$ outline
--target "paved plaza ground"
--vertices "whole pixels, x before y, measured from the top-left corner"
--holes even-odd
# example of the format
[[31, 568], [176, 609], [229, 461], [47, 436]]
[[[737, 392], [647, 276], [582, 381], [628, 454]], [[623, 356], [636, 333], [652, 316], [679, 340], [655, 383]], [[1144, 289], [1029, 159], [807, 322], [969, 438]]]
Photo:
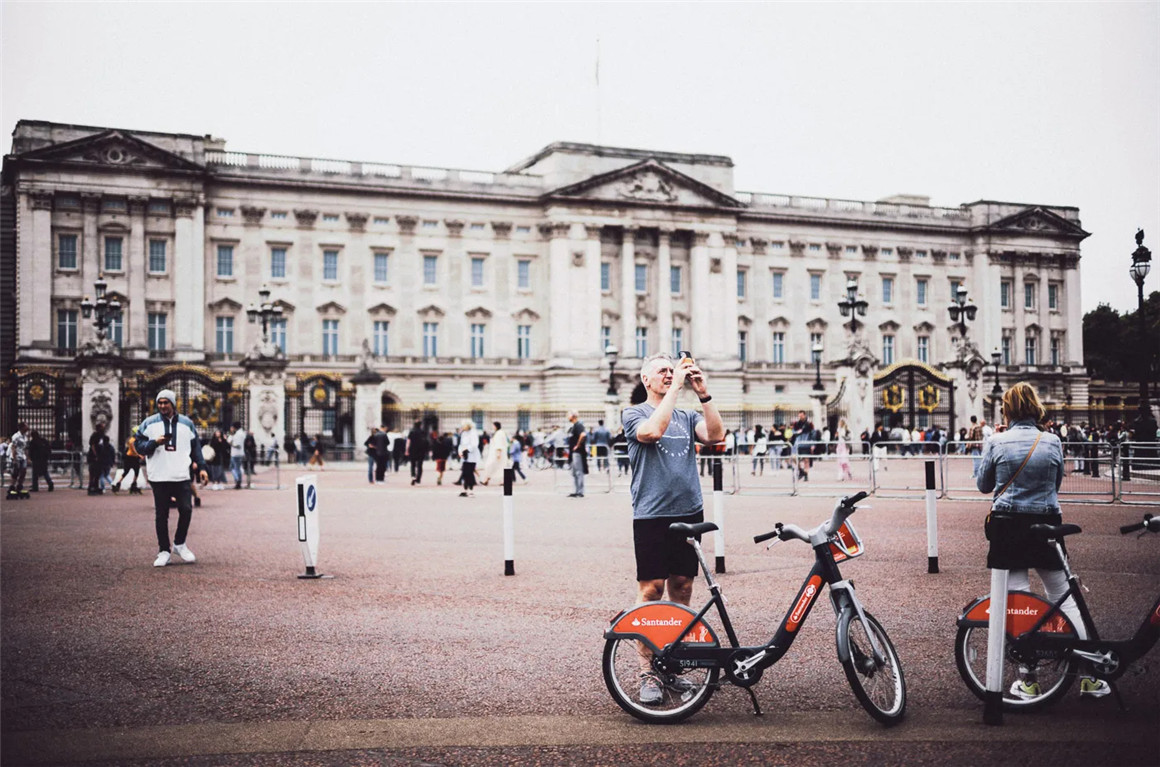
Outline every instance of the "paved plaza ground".
[[[3, 504], [0, 519], [0, 630], [2, 634], [2, 760], [4, 764], [274, 765], [741, 764], [1155, 764], [1160, 746], [1160, 647], [1119, 683], [1127, 711], [1110, 699], [1081, 704], [1075, 691], [1048, 713], [1009, 716], [1001, 729], [982, 725], [982, 707], [957, 676], [952, 649], [956, 618], [963, 605], [988, 587], [982, 524], [985, 502], [939, 501], [940, 574], [927, 575], [925, 511], [920, 499], [873, 498], [853, 517], [867, 553], [842, 568], [897, 644], [910, 694], [907, 721], [887, 731], [859, 707], [835, 658], [833, 614], [820, 602], [789, 654], [754, 688], [767, 713], [756, 719], [742, 690], [725, 686], [693, 719], [675, 726], [645, 726], [616, 708], [601, 678], [602, 633], [609, 619], [635, 599], [628, 493], [599, 493], [596, 474], [584, 499], [569, 499], [551, 471], [531, 471], [531, 483], [515, 487], [515, 577], [503, 577], [501, 489], [481, 487], [475, 498], [459, 498], [453, 485], [409, 487], [405, 474], [391, 474], [386, 485], [368, 486], [364, 470], [331, 466], [319, 474], [322, 571], [334, 578], [304, 582], [293, 483], [297, 470], [282, 470], [282, 489], [206, 492], [187, 539], [199, 561], [155, 569], [151, 495], [90, 497], [66, 488]], [[781, 477], [726, 498], [726, 573], [721, 579], [741, 641], [756, 644], [771, 636], [812, 561], [807, 546], [786, 542], [767, 552], [751, 539], [780, 521], [812, 526], [828, 515], [833, 498], [776, 496]], [[1130, 636], [1154, 601], [1160, 578], [1160, 536], [1119, 536], [1118, 526], [1140, 519], [1143, 507], [1068, 505], [1064, 516], [1085, 529], [1069, 546], [1104, 636]]]

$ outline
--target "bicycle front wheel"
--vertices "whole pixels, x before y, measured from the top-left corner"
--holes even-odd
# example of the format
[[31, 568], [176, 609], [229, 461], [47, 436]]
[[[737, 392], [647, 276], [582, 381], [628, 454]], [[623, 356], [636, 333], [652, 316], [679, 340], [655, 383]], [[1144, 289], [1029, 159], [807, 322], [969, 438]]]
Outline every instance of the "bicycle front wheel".
[[[1013, 657], [1009, 636], [1003, 666], [1003, 709], [1010, 711], [1031, 711], [1055, 702], [1069, 689], [1074, 679], [1077, 664], [1061, 653], [1058, 657], [1046, 657], [1022, 663]], [[959, 673], [969, 689], [981, 700], [986, 700], [986, 662], [989, 631], [987, 626], [960, 626], [956, 636], [954, 652]], [[1029, 687], [1017, 688], [1026, 679], [1035, 680]]]
[[606, 641], [602, 665], [603, 673], [608, 691], [621, 708], [636, 718], [649, 723], [672, 723], [681, 721], [694, 714], [706, 704], [716, 687], [719, 672], [717, 668], [694, 668], [677, 675], [656, 675], [661, 682], [661, 699], [650, 703], [641, 702], [642, 672], [649, 664], [642, 659], [638, 640], [624, 638], [611, 638]]
[[[903, 672], [896, 650], [882, 626], [870, 613], [864, 611], [865, 621], [854, 611], [847, 611], [838, 624], [839, 657], [846, 657], [842, 664], [846, 676], [857, 699], [873, 718], [889, 726], [896, 724], [905, 716], [906, 694]], [[881, 664], [875, 660], [871, 634], [881, 655]]]

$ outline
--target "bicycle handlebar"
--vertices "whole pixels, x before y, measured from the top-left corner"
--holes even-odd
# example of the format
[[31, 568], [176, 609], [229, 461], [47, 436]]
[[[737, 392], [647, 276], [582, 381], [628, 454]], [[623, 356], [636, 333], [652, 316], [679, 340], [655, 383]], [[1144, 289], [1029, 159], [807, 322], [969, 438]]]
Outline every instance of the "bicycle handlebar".
[[778, 536], [780, 532], [776, 531], [772, 531], [767, 533], [755, 536], [754, 537], [754, 543], [757, 544]]
[[1145, 513], [1143, 522], [1133, 524], [1119, 527], [1121, 534], [1129, 534], [1136, 531], [1145, 529], [1150, 532], [1160, 532], [1160, 517], [1153, 517], [1153, 515]]
[[[832, 518], [817, 529], [826, 528], [830, 534], [837, 530], [845, 519], [852, 514], [857, 503], [869, 496], [869, 491], [860, 491], [854, 495], [841, 498], [837, 503]], [[788, 540], [782, 535], [785, 530], [792, 528], [794, 532], [789, 537], [799, 537], [805, 540], [809, 540], [809, 534], [794, 526], [784, 526], [779, 522], [774, 531], [754, 536], [754, 543], [758, 544], [776, 537], [784, 540]]]

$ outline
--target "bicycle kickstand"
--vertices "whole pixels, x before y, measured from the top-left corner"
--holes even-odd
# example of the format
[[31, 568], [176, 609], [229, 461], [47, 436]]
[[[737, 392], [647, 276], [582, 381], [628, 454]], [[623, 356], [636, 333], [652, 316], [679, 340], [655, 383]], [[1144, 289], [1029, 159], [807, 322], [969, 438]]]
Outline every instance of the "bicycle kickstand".
[[751, 688], [747, 687], [745, 689], [751, 700], [754, 710], [754, 716], [763, 716], [763, 712], [759, 704], [755, 694]]
[[1123, 712], [1128, 711], [1116, 683], [1109, 682], [1109, 686], [1118, 705], [1120, 710]]

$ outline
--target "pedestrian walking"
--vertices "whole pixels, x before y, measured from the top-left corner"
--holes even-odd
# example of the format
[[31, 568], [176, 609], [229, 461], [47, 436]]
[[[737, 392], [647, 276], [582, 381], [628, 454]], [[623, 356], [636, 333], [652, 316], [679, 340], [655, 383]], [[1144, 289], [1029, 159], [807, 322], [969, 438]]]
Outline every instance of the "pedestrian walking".
[[521, 463], [525, 453], [524, 438], [521, 431], [517, 431], [510, 443], [508, 451], [512, 466], [514, 475], [518, 475], [525, 484], [528, 482], [528, 477], [522, 472]]
[[837, 459], [839, 481], [854, 480], [851, 468], [850, 457], [850, 440], [852, 436], [845, 419], [840, 419], [837, 430], [835, 452]]
[[490, 484], [490, 481], [497, 478], [502, 479], [502, 473], [509, 458], [509, 440], [500, 422], [493, 422], [494, 431], [488, 440], [481, 483], [486, 486]]
[[437, 485], [441, 485], [447, 466], [447, 460], [454, 450], [454, 445], [451, 435], [446, 433], [441, 436], [437, 435], [433, 431], [432, 450], [432, 456], [434, 460], [437, 480]]
[[391, 461], [391, 439], [386, 427], [381, 424], [372, 436], [374, 448], [375, 470], [374, 482], [381, 483], [385, 482], [385, 476]]
[[[177, 414], [175, 408], [176, 394], [166, 388], [157, 394], [156, 401], [158, 412], [146, 418], [135, 433], [135, 449], [144, 457], [154, 499], [158, 553], [153, 563], [156, 568], [168, 565], [171, 559], [171, 549], [184, 561], [192, 564], [197, 558], [186, 543], [192, 516], [192, 496], [190, 473], [192, 466], [203, 484], [208, 481], [199, 438], [190, 419]], [[178, 521], [171, 547], [168, 525], [171, 498], [177, 503]]]
[[231, 427], [229, 440], [230, 444], [230, 470], [234, 480], [234, 490], [242, 489], [243, 466], [246, 452], [245, 448], [246, 434], [241, 429], [241, 421], [235, 421]]
[[568, 418], [572, 426], [568, 433], [568, 446], [571, 464], [571, 469], [574, 485], [574, 491], [568, 497], [584, 498], [585, 484], [585, 476], [589, 471], [587, 460], [587, 435], [582, 422], [580, 421], [578, 412], [573, 410], [569, 414]]
[[26, 423], [20, 421], [17, 426], [17, 430], [12, 436], [9, 443], [8, 462], [12, 477], [7, 493], [7, 499], [12, 500], [24, 499], [28, 498], [28, 492], [24, 489], [23, 484], [27, 469], [27, 454], [28, 442], [27, 437], [28, 427]]
[[48, 492], [53, 492], [54, 484], [49, 471], [49, 463], [51, 455], [51, 448], [49, 442], [40, 435], [37, 430], [31, 430], [29, 436], [27, 455], [32, 471], [31, 492], [39, 492], [39, 478], [44, 477]]
[[430, 447], [427, 433], [420, 421], [415, 421], [411, 430], [408, 434], [405, 446], [405, 453], [410, 463], [411, 485], [415, 486], [421, 483], [423, 464], [426, 459]]
[[480, 459], [479, 444], [479, 435], [470, 420], [464, 420], [459, 436], [459, 454], [462, 460], [461, 467], [461, 479], [463, 490], [459, 493], [459, 497], [474, 497], [475, 475], [476, 467]]
[[308, 466], [317, 466], [320, 470], [324, 470], [325, 463], [324, 458], [324, 447], [322, 434], [319, 434], [311, 440], [311, 452]]

